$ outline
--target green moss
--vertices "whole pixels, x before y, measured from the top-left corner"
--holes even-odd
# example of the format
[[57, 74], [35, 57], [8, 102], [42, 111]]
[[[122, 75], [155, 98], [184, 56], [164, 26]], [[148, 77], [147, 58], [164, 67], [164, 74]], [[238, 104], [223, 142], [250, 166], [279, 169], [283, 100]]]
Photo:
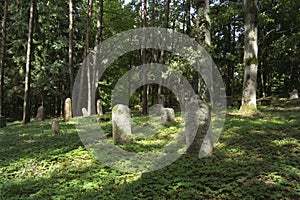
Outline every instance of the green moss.
[[112, 110], [112, 112], [116, 112], [116, 110], [117, 110], [119, 105], [118, 104], [114, 106]]
[[259, 62], [257, 58], [247, 58], [245, 61], [246, 65], [249, 65], [247, 66], [254, 64], [256, 64], [256, 66]]

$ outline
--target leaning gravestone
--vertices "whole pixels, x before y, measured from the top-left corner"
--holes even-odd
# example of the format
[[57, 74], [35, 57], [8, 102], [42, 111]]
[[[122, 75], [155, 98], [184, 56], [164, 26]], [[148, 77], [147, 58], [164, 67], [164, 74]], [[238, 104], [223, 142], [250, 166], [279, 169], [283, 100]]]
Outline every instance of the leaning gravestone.
[[71, 98], [67, 98], [65, 101], [64, 108], [64, 120], [66, 121], [70, 121], [72, 117], [72, 105]]
[[211, 152], [212, 150], [211, 138], [208, 136], [211, 134], [210, 121], [211, 116], [210, 106], [207, 104], [196, 98], [193, 98], [188, 104], [186, 110], [186, 120], [185, 124], [186, 138], [186, 144], [187, 148], [186, 153], [191, 155], [200, 156], [200, 149], [206, 153], [207, 152]]
[[96, 104], [97, 108], [97, 114], [101, 116], [103, 115], [103, 113], [101, 101], [102, 100], [98, 99]]
[[130, 111], [127, 105], [118, 104], [112, 108], [112, 118], [113, 136], [113, 140], [115, 144], [129, 144], [132, 142], [131, 131], [131, 122]]
[[36, 120], [44, 120], [45, 118], [45, 108], [42, 106], [40, 106], [37, 111]]
[[290, 99], [298, 99], [298, 91], [299, 90], [295, 89], [290, 93]]

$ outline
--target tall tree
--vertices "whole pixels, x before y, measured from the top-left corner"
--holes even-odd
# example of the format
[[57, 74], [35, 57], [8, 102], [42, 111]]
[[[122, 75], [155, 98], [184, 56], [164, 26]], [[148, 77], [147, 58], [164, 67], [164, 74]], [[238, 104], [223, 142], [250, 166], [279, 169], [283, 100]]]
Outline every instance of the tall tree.
[[[143, 86], [143, 100], [142, 111], [145, 116], [148, 112], [148, 86], [149, 85], [145, 84]], [[143, 0], [142, 9], [142, 24], [143, 28], [146, 28], [147, 20], [147, 0]], [[145, 48], [141, 50], [142, 52], [142, 60], [143, 64], [146, 64], [147, 60], [146, 55], [147, 52]], [[146, 36], [144, 33], [143, 43], [146, 44]], [[147, 76], [147, 73], [145, 69], [144, 72], [144, 78], [148, 77]]]
[[25, 88], [24, 95], [23, 114], [23, 124], [25, 124], [29, 122], [30, 120], [31, 109], [30, 100], [30, 89], [31, 69], [31, 65], [32, 45], [33, 31], [35, 12], [35, 0], [31, 0], [30, 3], [29, 21], [28, 26], [28, 33], [27, 46], [25, 74]]
[[257, 59], [258, 51], [258, 40], [257, 36], [258, 32], [258, 13], [257, 0], [243, 0], [244, 12], [244, 25], [245, 29], [244, 50], [244, 73], [243, 86], [242, 101], [242, 105], [240, 109], [242, 111], [252, 110], [256, 110], [256, 91], [257, 79], [258, 57]]
[[[211, 43], [211, 38], [210, 29], [211, 23], [210, 25], [209, 9], [210, 1], [208, 0], [196, 0], [196, 6], [198, 17], [197, 15], [196, 23], [196, 27], [195, 31], [196, 35], [196, 40], [202, 45], [208, 47], [210, 47]], [[195, 73], [195, 81], [197, 78], [198, 84], [198, 95], [199, 93], [201, 99], [208, 99], [208, 89], [203, 80], [203, 78], [207, 78], [207, 81], [213, 81], [208, 77], [201, 77], [199, 73]], [[206, 69], [202, 69], [200, 70], [204, 70]], [[210, 85], [212, 86], [212, 82]]]
[[74, 82], [74, 75], [73, 58], [73, 0], [69, 0], [69, 43], [68, 60], [69, 69], [70, 87], [70, 95], [72, 95], [72, 91]]
[[[170, 0], [166, 0], [165, 4], [165, 8], [164, 21], [163, 28], [167, 29], [168, 28], [169, 20], [169, 14], [170, 4]], [[163, 50], [161, 50], [160, 61], [160, 63], [164, 65], [165, 64], [166, 52]], [[160, 78], [160, 83], [158, 87], [158, 95], [161, 95], [162, 93], [162, 82], [163, 80], [161, 75]], [[165, 48], [166, 42], [164, 38], [163, 43], [163, 48]], [[165, 32], [165, 36], [167, 34], [166, 30]]]
[[[7, 20], [8, 4], [8, 0], [4, 0], [3, 14], [2, 23], [2, 37], [1, 41], [0, 60], [0, 116], [3, 116], [4, 114], [4, 110], [3, 103], [4, 93], [3, 89], [4, 85], [4, 62], [6, 51], [6, 24]], [[0, 123], [0, 128], [2, 124], [3, 123]]]
[[[103, 0], [99, 0], [98, 7], [97, 27], [97, 31], [95, 41], [96, 51], [97, 53], [100, 49], [99, 46], [101, 42], [102, 38], [103, 28]], [[94, 71], [93, 76], [94, 78], [93, 83], [96, 84], [95, 87], [96, 88], [98, 87], [98, 83], [99, 79], [98, 74], [98, 60], [96, 56], [95, 61], [95, 73]], [[99, 106], [97, 115], [103, 115], [102, 103], [101, 100], [97, 106]], [[98, 92], [97, 93], [98, 95]]]

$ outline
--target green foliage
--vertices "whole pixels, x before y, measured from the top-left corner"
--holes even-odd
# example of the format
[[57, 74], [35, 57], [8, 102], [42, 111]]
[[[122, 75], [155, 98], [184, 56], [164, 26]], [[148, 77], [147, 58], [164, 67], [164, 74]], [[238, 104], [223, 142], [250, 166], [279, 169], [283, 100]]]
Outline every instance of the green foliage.
[[[300, 103], [299, 99], [291, 101], [276, 101], [270, 107], [261, 106], [256, 116], [248, 116], [240, 115], [235, 109], [228, 112], [223, 133], [211, 157], [200, 159], [186, 155], [181, 156], [178, 160], [161, 170], [140, 174], [123, 173], [109, 168], [100, 163], [83, 147], [72, 123], [60, 122], [61, 132], [57, 135], [51, 134], [51, 122], [47, 120], [42, 122], [34, 122], [24, 126], [19, 122], [9, 123], [7, 127], [0, 130], [0, 192], [0, 199], [155, 199], [276, 199], [298, 199], [300, 195], [300, 172], [299, 167], [300, 139], [299, 135]], [[178, 121], [160, 130], [159, 134], [141, 140], [137, 140], [129, 146], [124, 146], [125, 149], [137, 152], [156, 151], [164, 145], [162, 141], [168, 142], [173, 134], [180, 130], [178, 125], [182, 122]], [[148, 119], [144, 117], [137, 117], [133, 120], [140, 125], [146, 125]], [[111, 132], [111, 123], [103, 121], [105, 131]], [[146, 146], [142, 145], [141, 141], [149, 142]], [[110, 119], [105, 114], [101, 119]], [[150, 142], [159, 144], [149, 146]]]

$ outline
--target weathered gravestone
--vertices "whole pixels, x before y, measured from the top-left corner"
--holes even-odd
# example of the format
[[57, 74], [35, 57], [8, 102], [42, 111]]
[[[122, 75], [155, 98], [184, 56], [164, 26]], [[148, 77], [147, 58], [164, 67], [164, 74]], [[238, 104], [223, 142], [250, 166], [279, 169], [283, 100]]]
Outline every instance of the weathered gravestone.
[[113, 140], [115, 144], [130, 144], [132, 141], [131, 132], [131, 122], [130, 111], [127, 105], [118, 104], [112, 108], [112, 118], [113, 136]]
[[65, 101], [64, 108], [64, 120], [66, 121], [70, 121], [72, 117], [72, 105], [71, 98], [67, 98]]
[[290, 93], [290, 99], [298, 99], [298, 91], [299, 90], [295, 89]]
[[188, 104], [186, 108], [185, 135], [186, 133], [186, 153], [192, 155], [199, 156], [203, 156], [200, 154], [207, 154], [211, 152], [213, 147], [212, 147], [210, 135], [211, 135], [211, 129], [210, 125], [211, 117], [211, 110], [209, 105], [194, 97]]
[[52, 133], [57, 134], [59, 133], [59, 124], [57, 119], [53, 119], [52, 122]]
[[101, 101], [102, 100], [98, 99], [96, 104], [97, 108], [97, 114], [101, 116], [103, 115], [103, 113]]
[[167, 124], [167, 123], [175, 120], [175, 114], [174, 109], [170, 108], [162, 108], [161, 113], [161, 122], [163, 125]]
[[45, 118], [45, 108], [42, 106], [40, 106], [37, 111], [37, 114], [35, 119], [38, 120], [44, 120]]
[[160, 116], [161, 118], [161, 124], [165, 125], [166, 124], [169, 122], [174, 121], [175, 117], [175, 114], [174, 109], [170, 108], [165, 108], [160, 104], [156, 104], [152, 106], [151, 106], [149, 110], [149, 114], [153, 116]]

